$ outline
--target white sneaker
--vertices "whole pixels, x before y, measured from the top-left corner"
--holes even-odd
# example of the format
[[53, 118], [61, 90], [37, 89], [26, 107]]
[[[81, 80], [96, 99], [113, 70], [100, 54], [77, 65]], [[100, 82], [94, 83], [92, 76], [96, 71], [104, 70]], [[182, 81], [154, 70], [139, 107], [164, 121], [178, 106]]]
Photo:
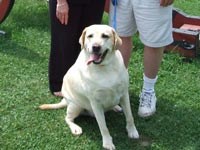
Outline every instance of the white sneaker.
[[140, 102], [138, 111], [138, 115], [141, 117], [148, 117], [154, 114], [156, 110], [156, 99], [157, 101], [155, 94], [155, 92], [145, 92], [143, 91], [140, 95], [140, 100], [139, 100]]

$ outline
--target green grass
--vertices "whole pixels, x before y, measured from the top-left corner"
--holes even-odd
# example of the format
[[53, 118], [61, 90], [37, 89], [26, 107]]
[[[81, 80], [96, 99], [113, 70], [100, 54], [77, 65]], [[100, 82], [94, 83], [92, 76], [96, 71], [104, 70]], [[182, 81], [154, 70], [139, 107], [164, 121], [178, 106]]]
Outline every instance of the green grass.
[[[45, 0], [17, 0], [8, 18], [0, 25], [0, 29], [8, 33], [4, 36], [0, 36], [0, 128], [0, 150], [25, 150], [29, 149], [36, 150], [56, 150], [96, 150], [101, 149], [102, 141], [98, 126], [94, 118], [84, 117], [80, 117], [75, 121], [83, 127], [83, 135], [76, 137], [72, 135], [64, 120], [65, 113], [65, 109], [53, 111], [39, 111], [38, 106], [43, 103], [58, 102], [60, 99], [53, 97], [50, 93], [48, 87], [48, 63], [50, 38], [50, 34], [48, 8]], [[152, 117], [148, 119], [142, 119], [137, 116], [138, 98], [142, 84], [142, 75], [143, 69], [142, 60], [143, 54], [142, 52], [143, 46], [136, 36], [134, 39], [135, 46], [129, 67], [130, 79], [130, 98], [136, 125], [141, 136], [141, 140], [132, 140], [128, 138], [125, 129], [125, 124], [124, 115], [112, 112], [106, 113], [107, 124], [117, 149], [122, 150], [130, 150], [134, 149], [139, 150], [198, 150], [200, 147], [200, 95], [200, 58], [193, 59], [190, 63], [184, 61], [178, 54], [165, 54], [159, 74], [159, 79], [156, 88], [158, 98], [157, 109], [157, 113]], [[175, 6], [192, 15], [200, 15], [200, 4], [199, 0], [176, 0]], [[107, 22], [106, 14], [103, 22]], [[146, 147], [144, 142], [148, 142]]]

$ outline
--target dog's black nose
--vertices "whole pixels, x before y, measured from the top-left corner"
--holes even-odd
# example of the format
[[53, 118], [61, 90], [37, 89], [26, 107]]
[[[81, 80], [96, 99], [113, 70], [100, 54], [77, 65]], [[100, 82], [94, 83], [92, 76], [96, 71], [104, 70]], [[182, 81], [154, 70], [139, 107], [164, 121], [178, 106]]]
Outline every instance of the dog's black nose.
[[94, 53], [99, 53], [101, 49], [101, 46], [97, 45], [93, 45], [95, 46], [92, 46], [92, 49]]

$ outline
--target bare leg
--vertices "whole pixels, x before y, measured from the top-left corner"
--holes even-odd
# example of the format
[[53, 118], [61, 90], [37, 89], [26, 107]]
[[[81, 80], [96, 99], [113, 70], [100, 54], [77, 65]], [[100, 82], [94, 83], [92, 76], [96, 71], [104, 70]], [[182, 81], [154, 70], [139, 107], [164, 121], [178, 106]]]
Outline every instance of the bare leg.
[[120, 37], [122, 40], [122, 44], [119, 48], [120, 51], [124, 60], [124, 63], [127, 69], [129, 62], [129, 60], [131, 56], [132, 46], [133, 46], [132, 43], [132, 37]]
[[144, 74], [149, 78], [153, 79], [157, 76], [161, 62], [162, 60], [164, 48], [154, 48], [146, 46], [145, 45], [144, 52]]
[[143, 83], [143, 87], [142, 91], [140, 95], [140, 103], [138, 111], [138, 115], [141, 117], [146, 117], [150, 116], [154, 114], [156, 110], [156, 103], [157, 99], [154, 91], [154, 87], [156, 83], [157, 77], [157, 76], [162, 59], [163, 55], [163, 52], [164, 48], [154, 48], [146, 46], [145, 45], [144, 52], [144, 72]]

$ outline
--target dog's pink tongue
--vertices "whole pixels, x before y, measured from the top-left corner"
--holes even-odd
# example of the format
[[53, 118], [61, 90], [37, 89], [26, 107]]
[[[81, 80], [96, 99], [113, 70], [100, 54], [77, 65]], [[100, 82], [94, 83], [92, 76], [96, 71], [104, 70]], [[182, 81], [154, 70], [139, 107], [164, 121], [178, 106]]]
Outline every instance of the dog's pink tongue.
[[99, 59], [98, 55], [92, 54], [91, 54], [87, 62], [87, 65], [91, 64], [90, 63]]

